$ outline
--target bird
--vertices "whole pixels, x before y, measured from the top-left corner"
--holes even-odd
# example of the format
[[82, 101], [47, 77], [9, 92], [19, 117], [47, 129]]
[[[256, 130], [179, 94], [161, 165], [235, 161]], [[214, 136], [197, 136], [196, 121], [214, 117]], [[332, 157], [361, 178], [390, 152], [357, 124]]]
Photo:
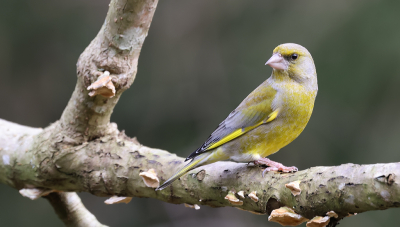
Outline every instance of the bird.
[[266, 157], [278, 151], [290, 143], [299, 136], [306, 126], [312, 114], [318, 89], [316, 68], [312, 56], [306, 48], [300, 45], [292, 43], [286, 43], [278, 46], [274, 49], [271, 57], [265, 64], [273, 68], [271, 76], [260, 85], [243, 100], [212, 133], [206, 141], [195, 151], [187, 157], [185, 161], [192, 160], [155, 190], [162, 190], [189, 171], [197, 167], [224, 160], [229, 160], [237, 162], [251, 163], [268, 166], [262, 173], [269, 171], [294, 172], [299, 170], [295, 167], [287, 167], [280, 163], [272, 161]]

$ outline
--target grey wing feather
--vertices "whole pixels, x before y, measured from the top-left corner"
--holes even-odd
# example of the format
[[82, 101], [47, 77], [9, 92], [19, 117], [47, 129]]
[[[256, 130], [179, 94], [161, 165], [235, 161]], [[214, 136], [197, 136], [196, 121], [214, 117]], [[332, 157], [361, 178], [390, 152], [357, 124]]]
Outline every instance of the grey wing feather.
[[186, 158], [185, 162], [186, 161], [193, 158], [198, 155], [202, 153], [207, 152], [207, 149], [215, 143], [232, 133], [238, 129], [247, 127], [252, 126], [260, 121], [265, 118], [265, 112], [261, 112], [255, 113], [251, 116], [245, 116], [241, 111], [233, 110], [224, 121], [219, 124], [219, 125], [209, 137], [203, 144], [203, 145]]
[[208, 148], [222, 139], [232, 133], [238, 129], [242, 128], [243, 129], [247, 127], [255, 125], [261, 121], [267, 118], [272, 111], [264, 108], [270, 108], [272, 99], [271, 99], [276, 92], [277, 91], [268, 85], [268, 79], [258, 87], [244, 99], [240, 105], [236, 109], [230, 113], [226, 119], [222, 122], [219, 125], [215, 130], [203, 144], [203, 145], [186, 158], [185, 162], [186, 161], [195, 157], [203, 153], [208, 151]]

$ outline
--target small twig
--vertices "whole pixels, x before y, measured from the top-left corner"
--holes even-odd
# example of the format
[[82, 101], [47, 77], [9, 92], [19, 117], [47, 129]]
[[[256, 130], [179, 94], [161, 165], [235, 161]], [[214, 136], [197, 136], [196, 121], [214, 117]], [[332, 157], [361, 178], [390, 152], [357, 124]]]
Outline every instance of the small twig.
[[93, 214], [88, 211], [81, 201], [78, 195], [74, 192], [55, 192], [43, 197], [48, 200], [53, 207], [59, 218], [63, 221], [66, 226], [77, 227], [105, 227], [105, 225], [101, 224], [96, 218]]

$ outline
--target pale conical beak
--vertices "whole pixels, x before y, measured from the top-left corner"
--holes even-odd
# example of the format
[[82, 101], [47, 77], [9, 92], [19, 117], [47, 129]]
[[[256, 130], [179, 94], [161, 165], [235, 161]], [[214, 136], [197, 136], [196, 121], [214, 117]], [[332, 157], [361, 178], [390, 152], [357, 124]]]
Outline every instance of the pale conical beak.
[[268, 65], [274, 69], [281, 70], [287, 70], [288, 66], [286, 63], [285, 59], [280, 55], [282, 54], [277, 53], [275, 54], [273, 54], [271, 58], [264, 64], [267, 65]]

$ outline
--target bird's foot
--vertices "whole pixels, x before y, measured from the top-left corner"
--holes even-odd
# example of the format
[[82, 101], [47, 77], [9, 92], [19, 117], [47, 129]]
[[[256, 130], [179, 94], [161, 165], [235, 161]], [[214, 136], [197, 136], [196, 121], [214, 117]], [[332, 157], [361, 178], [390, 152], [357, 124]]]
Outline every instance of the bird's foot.
[[290, 167], [287, 167], [282, 164], [278, 162], [273, 161], [267, 158], [262, 158], [253, 162], [255, 163], [253, 164], [260, 165], [265, 165], [269, 166], [262, 172], [262, 176], [264, 177], [265, 172], [274, 171], [290, 172], [294, 172], [298, 171], [298, 168], [294, 166]]

